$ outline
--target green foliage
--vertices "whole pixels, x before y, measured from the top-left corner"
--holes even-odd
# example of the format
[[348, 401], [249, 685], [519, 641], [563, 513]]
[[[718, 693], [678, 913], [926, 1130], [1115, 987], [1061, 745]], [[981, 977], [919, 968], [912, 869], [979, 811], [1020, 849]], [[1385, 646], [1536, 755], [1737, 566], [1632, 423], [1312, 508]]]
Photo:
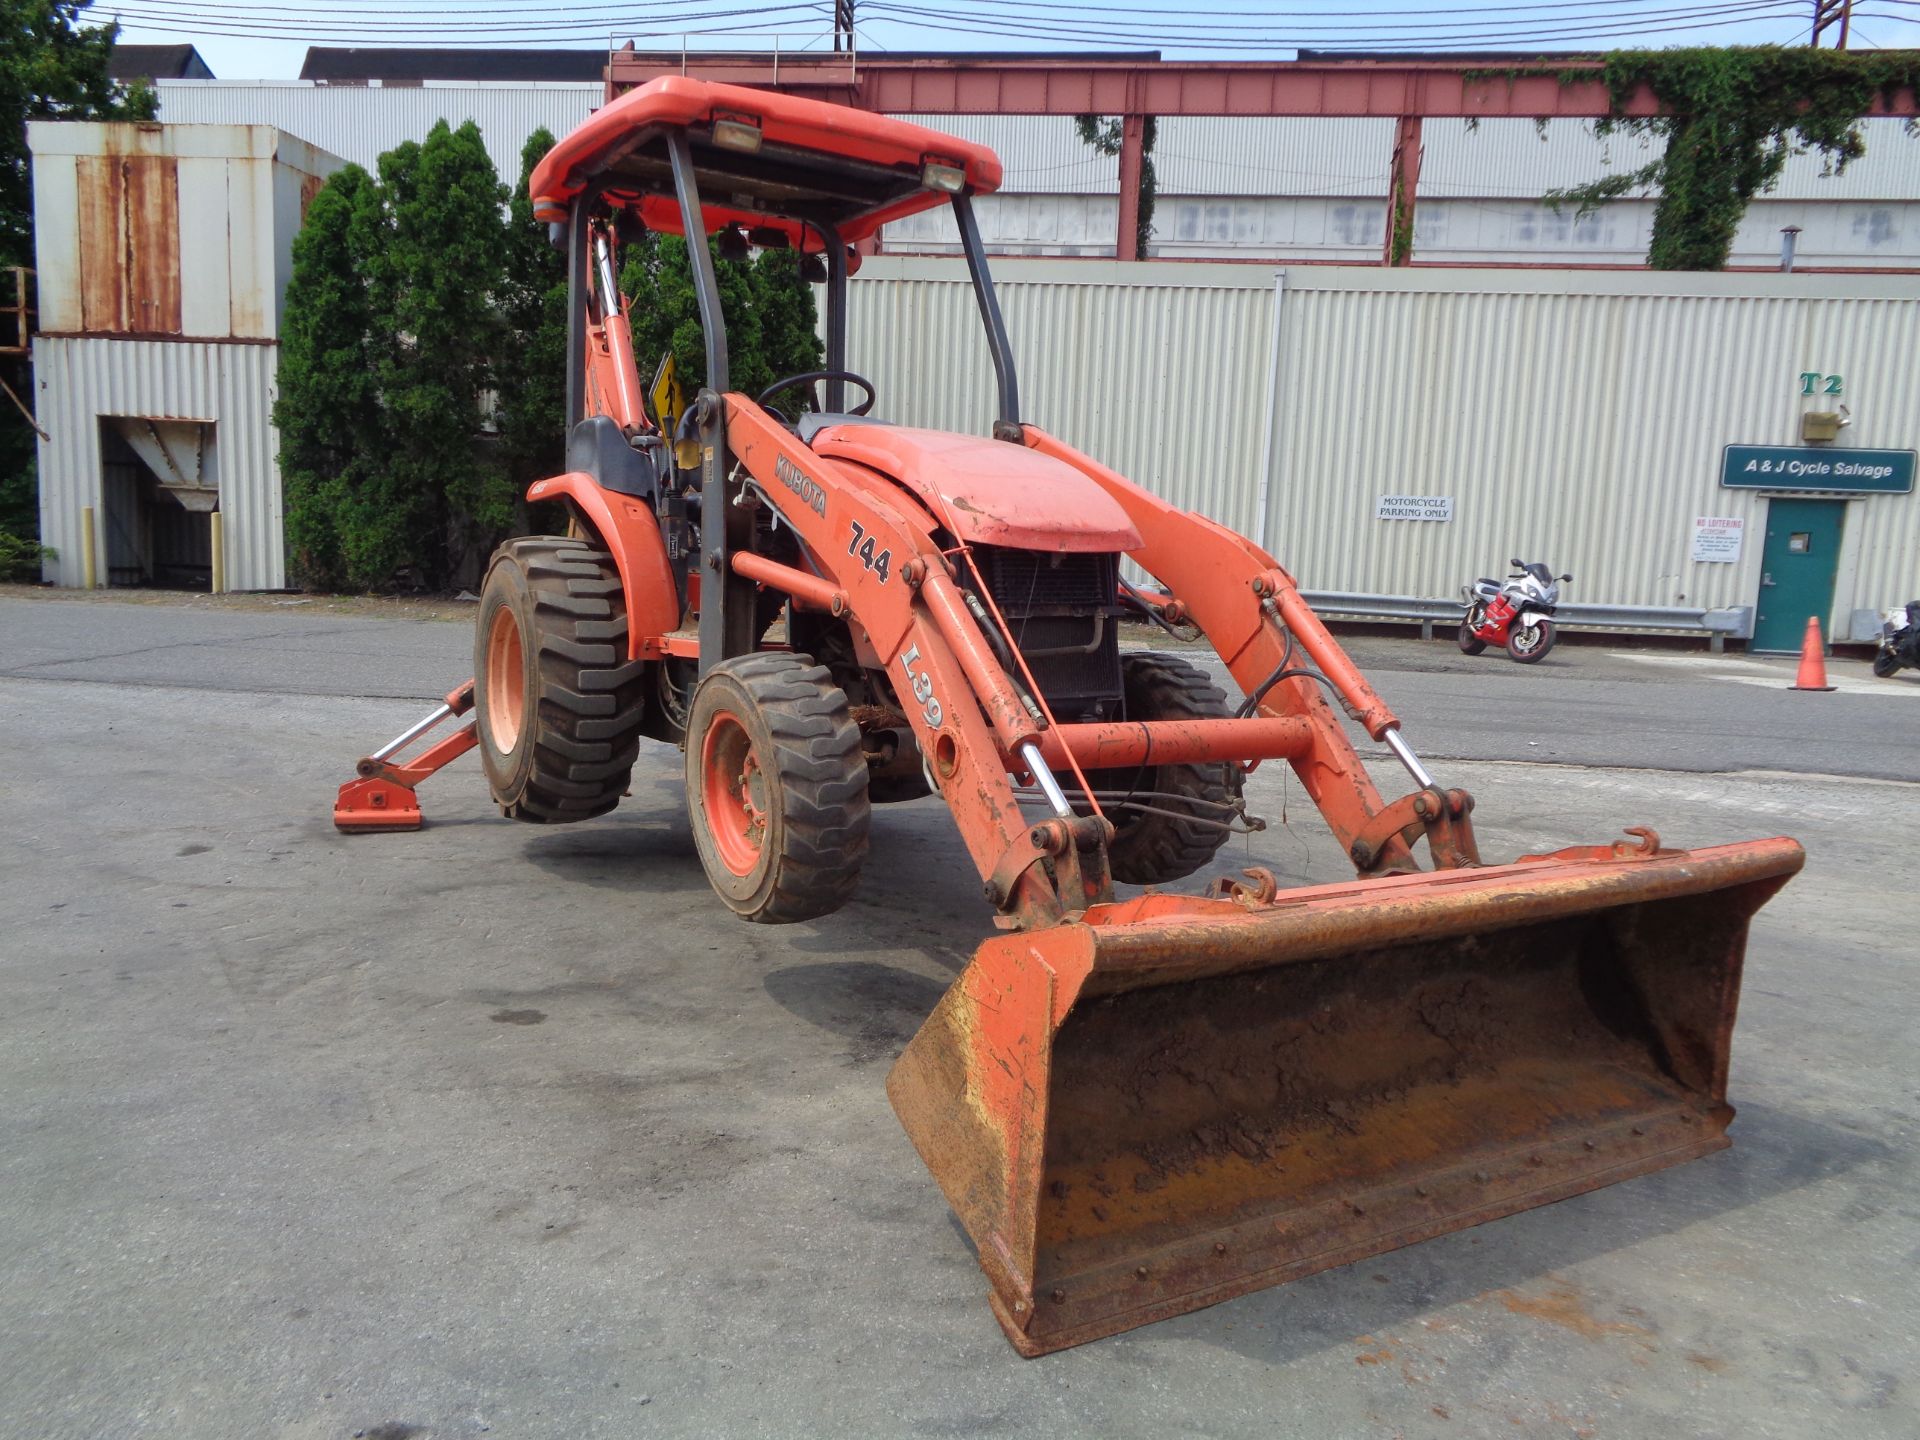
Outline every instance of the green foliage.
[[[108, 66], [118, 25], [82, 26], [86, 0], [0, 0], [0, 268], [34, 265], [30, 161], [26, 138], [27, 122], [32, 119], [127, 120], [152, 118], [158, 102], [149, 87], [122, 87], [108, 78]], [[35, 437], [25, 417], [0, 394], [0, 530], [29, 538], [38, 534], [38, 501], [34, 473]], [[28, 362], [20, 357], [0, 360], [0, 375], [23, 400], [34, 394]]]
[[[1648, 261], [1656, 269], [1711, 270], [1724, 268], [1748, 202], [1775, 185], [1790, 154], [1819, 151], [1836, 174], [1866, 151], [1858, 122], [1877, 98], [1920, 85], [1920, 53], [1833, 50], [1769, 46], [1612, 52], [1605, 58], [1604, 75], [1614, 114], [1595, 123], [1596, 134], [1651, 134], [1666, 139], [1664, 154], [1638, 169], [1547, 194], [1547, 202], [1557, 210], [1571, 203], [1579, 215], [1644, 186], [1659, 189]], [[1643, 85], [1653, 92], [1667, 113], [1651, 116], [1627, 116], [1625, 106]], [[1562, 84], [1591, 81], [1591, 72], [1571, 72], [1558, 76]]]
[[[1156, 117], [1146, 116], [1143, 123], [1142, 156], [1136, 231], [1136, 252], [1142, 259], [1148, 255], [1157, 193], [1157, 179], [1152, 155], [1157, 135]], [[1075, 118], [1076, 131], [1081, 141], [1105, 156], [1119, 156], [1123, 147], [1123, 121], [1084, 114]]]
[[0, 581], [17, 582], [35, 582], [39, 580], [42, 561], [56, 558], [55, 551], [32, 538], [24, 538], [0, 529]]
[[444, 587], [471, 550], [491, 547], [514, 523], [513, 481], [481, 450], [482, 398], [496, 383], [491, 358], [503, 345], [502, 303], [509, 241], [501, 215], [506, 196], [472, 122], [453, 130], [440, 121], [422, 143], [408, 142], [381, 157], [379, 179], [349, 165], [317, 195], [294, 247], [275, 416], [280, 432], [290, 554], [296, 575], [311, 585], [375, 588], [391, 584], [401, 571], [432, 588]]
[[[499, 183], [475, 127], [440, 124], [420, 143], [406, 143], [380, 158], [378, 177], [349, 165], [319, 193], [295, 242], [282, 339], [275, 422], [280, 431], [289, 554], [295, 576], [316, 588], [385, 588], [404, 578], [439, 589], [509, 532], [555, 520], [528, 514], [521, 498], [530, 481], [556, 472], [564, 452], [567, 339], [566, 263], [533, 215], [525, 181], [555, 141], [545, 130], [531, 135], [522, 153], [522, 181], [510, 197]], [[765, 252], [757, 261], [719, 264], [735, 388], [751, 391], [780, 375], [819, 367], [814, 300], [789, 252]], [[704, 377], [704, 348], [685, 245], [678, 237], [647, 236], [627, 249], [622, 284], [635, 297], [632, 318], [643, 384], [663, 350], [673, 349], [689, 388]], [[491, 394], [498, 445], [483, 442], [483, 398]]]
[[488, 550], [511, 530], [515, 499], [510, 480], [478, 449], [482, 397], [493, 385], [492, 359], [504, 337], [498, 305], [508, 253], [502, 211], [507, 199], [476, 126], [470, 120], [454, 131], [441, 121], [418, 147], [407, 143], [380, 158], [381, 184], [385, 195], [388, 245], [366, 259], [386, 338], [379, 378], [392, 425], [385, 468], [407, 498], [413, 567], [431, 588], [442, 588], [470, 549]]
[[282, 335], [274, 418], [279, 433], [289, 559], [296, 576], [330, 589], [348, 583], [348, 576], [374, 572], [374, 584], [384, 580], [401, 561], [406, 545], [388, 507], [378, 457], [385, 451], [387, 422], [379, 385], [375, 306], [362, 256], [383, 241], [382, 201], [376, 180], [358, 165], [347, 165], [318, 193], [294, 242]]
[[[817, 334], [818, 312], [812, 287], [799, 276], [799, 259], [792, 251], [768, 250], [747, 261], [721, 261], [716, 241], [710, 242], [727, 330], [729, 379], [732, 390], [754, 396], [777, 378], [820, 368], [824, 351]], [[643, 385], [649, 382], [659, 357], [671, 350], [680, 379], [690, 394], [706, 381], [705, 345], [686, 240], [681, 236], [647, 236], [625, 248], [620, 285], [629, 298], [635, 353]], [[783, 407], [796, 408], [804, 392], [795, 391], [784, 398]]]
[[496, 416], [505, 470], [516, 497], [537, 479], [556, 472], [564, 456], [567, 328], [566, 256], [549, 242], [546, 225], [534, 218], [529, 189], [530, 174], [556, 141], [544, 127], [529, 137], [522, 151], [520, 180], [511, 197], [507, 222], [505, 275], [500, 294], [504, 338], [497, 364], [499, 401]]

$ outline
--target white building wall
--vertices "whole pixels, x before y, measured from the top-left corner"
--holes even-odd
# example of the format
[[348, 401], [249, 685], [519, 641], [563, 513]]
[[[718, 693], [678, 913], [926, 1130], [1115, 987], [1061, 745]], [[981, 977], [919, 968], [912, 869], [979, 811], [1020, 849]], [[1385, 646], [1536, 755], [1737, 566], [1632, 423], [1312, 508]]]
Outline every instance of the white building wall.
[[[1006, 260], [994, 268], [1022, 380], [1023, 415], [1179, 503], [1262, 539], [1309, 589], [1442, 596], [1520, 552], [1576, 574], [1569, 599], [1626, 605], [1751, 606], [1757, 596], [1765, 497], [1719, 487], [1721, 449], [1728, 443], [1797, 444], [1801, 371], [1846, 376], [1847, 446], [1908, 449], [1920, 445], [1920, 397], [1910, 358], [1920, 351], [1920, 277], [1347, 269]], [[850, 364], [880, 382], [879, 412], [896, 421], [985, 432], [992, 417], [992, 370], [963, 266], [958, 261], [881, 256], [867, 261], [851, 286]], [[1920, 496], [1875, 496], [1850, 503], [1829, 634], [1862, 609], [1920, 595]], [[1748, 539], [1738, 565], [1689, 560], [1693, 517], [1743, 516]], [[1377, 498], [1388, 493], [1453, 497], [1450, 523], [1376, 520]]]
[[95, 339], [40, 335], [34, 341], [35, 411], [48, 437], [38, 443], [41, 538], [58, 553], [44, 568], [44, 579], [66, 587], [83, 584], [82, 509], [95, 511], [97, 573], [103, 584], [107, 573], [107, 522], [100, 437], [102, 417], [118, 415], [212, 422], [229, 589], [280, 589], [286, 582], [277, 434], [272, 427], [278, 346], [266, 343]]
[[603, 87], [595, 83], [499, 84], [428, 84], [417, 86], [335, 86], [303, 81], [183, 81], [157, 81], [160, 120], [169, 124], [268, 124], [294, 133], [346, 160], [374, 170], [379, 155], [407, 141], [423, 141], [435, 122], [445, 118], [454, 129], [470, 118], [479, 126], [490, 157], [507, 184], [518, 180], [521, 151], [529, 135], [543, 126], [558, 138], [575, 128], [602, 102]]

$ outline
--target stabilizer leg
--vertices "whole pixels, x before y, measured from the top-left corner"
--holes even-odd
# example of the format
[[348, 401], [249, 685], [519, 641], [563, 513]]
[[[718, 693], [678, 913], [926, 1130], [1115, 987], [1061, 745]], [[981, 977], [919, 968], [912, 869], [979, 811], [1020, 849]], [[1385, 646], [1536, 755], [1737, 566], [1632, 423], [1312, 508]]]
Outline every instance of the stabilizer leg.
[[405, 831], [419, 829], [424, 821], [415, 794], [417, 785], [478, 743], [473, 721], [437, 741], [409, 763], [395, 764], [390, 757], [446, 720], [467, 714], [473, 708], [474, 684], [470, 679], [448, 694], [443, 704], [395, 739], [357, 762], [357, 778], [340, 786], [333, 814], [335, 826], [343, 832]]

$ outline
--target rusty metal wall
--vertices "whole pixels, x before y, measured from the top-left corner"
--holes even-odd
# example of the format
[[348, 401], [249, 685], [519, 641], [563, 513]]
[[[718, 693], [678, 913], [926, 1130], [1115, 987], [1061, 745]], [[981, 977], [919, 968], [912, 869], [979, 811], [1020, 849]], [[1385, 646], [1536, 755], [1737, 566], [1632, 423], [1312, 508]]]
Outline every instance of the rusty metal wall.
[[35, 121], [28, 127], [33, 160], [40, 329], [48, 333], [274, 339], [293, 241], [303, 214], [301, 202], [342, 162], [302, 140], [259, 125], [146, 125]]
[[98, 574], [103, 584], [108, 574], [105, 477], [100, 417], [118, 415], [213, 422], [214, 453], [224, 531], [227, 582], [231, 589], [275, 589], [285, 585], [282, 496], [271, 410], [275, 392], [277, 346], [261, 343], [70, 338], [42, 335], [34, 341], [35, 406], [40, 424], [51, 436], [38, 445], [41, 536], [59, 555], [44, 567], [44, 579], [73, 587], [83, 583], [82, 508], [95, 507]]
[[[1844, 375], [1853, 421], [1842, 444], [1886, 448], [1920, 447], [1920, 394], [1910, 358], [1920, 351], [1920, 277], [1749, 275], [1513, 270], [1447, 271], [1009, 260], [995, 266], [1023, 384], [1024, 415], [1181, 503], [1264, 539], [1309, 589], [1443, 597], [1521, 551], [1576, 574], [1568, 599], [1600, 604], [1717, 607], [1756, 601], [1765, 498], [1719, 487], [1720, 452], [1727, 443], [1796, 443], [1801, 371]], [[850, 363], [880, 385], [879, 413], [910, 423], [983, 431], [991, 416], [991, 368], [962, 264], [947, 259], [871, 258], [852, 284]], [[1853, 611], [1920, 596], [1920, 496], [1879, 496], [1850, 502], [1830, 627], [1845, 627]], [[1690, 560], [1694, 517], [1744, 517], [1747, 537], [1737, 565]], [[1452, 497], [1455, 517], [1447, 523], [1374, 518], [1382, 494]]]

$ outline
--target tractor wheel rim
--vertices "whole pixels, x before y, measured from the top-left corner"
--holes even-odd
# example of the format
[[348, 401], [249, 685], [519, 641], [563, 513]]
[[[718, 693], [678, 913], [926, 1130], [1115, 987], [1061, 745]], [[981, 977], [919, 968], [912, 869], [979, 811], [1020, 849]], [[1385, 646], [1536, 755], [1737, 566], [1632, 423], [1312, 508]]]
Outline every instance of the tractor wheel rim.
[[768, 821], [767, 784], [749, 733], [737, 717], [723, 710], [713, 716], [702, 745], [702, 797], [707, 826], [722, 864], [735, 876], [750, 876], [759, 865], [765, 844]]
[[525, 695], [524, 652], [518, 624], [511, 610], [503, 605], [495, 614], [488, 634], [486, 695], [488, 732], [495, 749], [502, 754], [512, 752], [520, 736]]

